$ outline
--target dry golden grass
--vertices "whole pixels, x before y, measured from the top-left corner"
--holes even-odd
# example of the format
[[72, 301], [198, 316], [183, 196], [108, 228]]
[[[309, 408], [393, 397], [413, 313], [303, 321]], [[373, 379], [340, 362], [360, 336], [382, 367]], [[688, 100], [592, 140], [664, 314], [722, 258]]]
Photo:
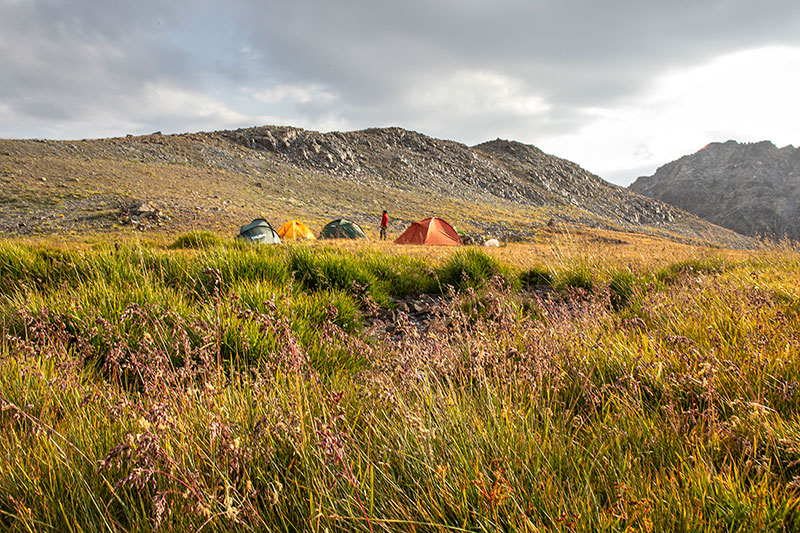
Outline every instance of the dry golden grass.
[[[634, 270], [659, 268], [672, 263], [690, 260], [714, 258], [736, 261], [767, 256], [781, 247], [777, 245], [759, 250], [742, 250], [682, 243], [668, 238], [638, 233], [614, 231], [590, 228], [563, 226], [559, 228], [544, 228], [531, 243], [503, 243], [498, 247], [477, 247], [502, 263], [520, 269], [541, 266], [553, 267], [574, 262], [581, 262], [593, 268], [626, 268]], [[143, 233], [127, 228], [110, 235], [103, 232], [87, 232], [14, 238], [15, 242], [61, 249], [87, 249], [110, 242], [126, 243], [137, 242], [157, 248], [166, 248], [176, 239], [176, 233], [169, 231]], [[399, 245], [392, 242], [399, 234], [390, 235], [388, 241], [379, 241], [375, 230], [364, 228], [370, 237], [368, 241], [339, 239], [284, 243], [289, 246], [332, 247], [352, 252], [374, 251], [390, 255], [404, 255], [437, 263], [458, 251], [462, 247]], [[231, 238], [230, 234], [214, 231], [221, 238]]]
[[[498, 247], [479, 247], [486, 253], [503, 263], [513, 267], [526, 268], [538, 265], [550, 265], [579, 260], [598, 267], [608, 266], [625, 267], [633, 269], [654, 268], [681, 261], [714, 257], [732, 260], [744, 260], [761, 252], [685, 244], [668, 238], [637, 233], [619, 232], [589, 228], [571, 227], [557, 230], [545, 230], [538, 233], [534, 243], [505, 243]], [[310, 246], [333, 246], [352, 251], [368, 249], [392, 255], [401, 254], [425, 259], [435, 262], [447, 257], [461, 248], [455, 247], [403, 245], [394, 244], [392, 240], [382, 241], [373, 239], [365, 241], [330, 240], [313, 242]]]

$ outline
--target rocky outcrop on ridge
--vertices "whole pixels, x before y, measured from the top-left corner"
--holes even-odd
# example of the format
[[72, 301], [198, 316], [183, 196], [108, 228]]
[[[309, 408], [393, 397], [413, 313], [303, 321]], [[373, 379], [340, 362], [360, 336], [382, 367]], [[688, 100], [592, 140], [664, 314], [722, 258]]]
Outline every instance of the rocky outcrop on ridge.
[[609, 183], [583, 169], [575, 163], [547, 154], [535, 147], [516, 142], [497, 140], [478, 145], [474, 149], [510, 171], [514, 183], [526, 201], [539, 205], [574, 206], [609, 219], [620, 221], [624, 224], [643, 225], [678, 225], [678, 221], [687, 218], [682, 210], [629, 192], [623, 188]]
[[322, 133], [294, 128], [272, 127], [260, 127], [222, 133], [228, 138], [251, 148], [269, 151], [296, 167], [327, 173], [338, 178], [369, 184], [377, 183], [402, 189], [419, 188], [458, 199], [471, 200], [479, 196], [487, 198], [493, 196], [514, 201], [524, 201], [524, 195], [514, 187], [513, 178], [506, 169], [491, 164], [465, 145], [455, 142], [436, 139], [414, 132], [398, 128], [369, 129], [364, 131]]
[[778, 148], [771, 142], [741, 143], [732, 140], [722, 143], [712, 143], [694, 154], [685, 156], [661, 167], [651, 176], [640, 177], [630, 186], [631, 190], [679, 207], [711, 222], [746, 235], [773, 238], [787, 237], [794, 240], [800, 240], [800, 149], [789, 146]]
[[499, 139], [471, 147], [455, 142], [437, 139], [399, 128], [368, 129], [364, 131], [324, 133], [284, 127], [259, 127], [222, 132], [223, 136], [250, 149], [267, 151], [295, 166], [366, 184], [379, 183], [402, 189], [428, 190], [435, 194], [468, 201], [492, 202], [500, 199], [529, 206], [553, 208], [555, 219], [593, 226], [632, 228], [654, 227], [694, 238], [716, 240], [742, 245], [743, 241], [734, 235], [704, 223], [680, 209], [639, 195], [605, 181], [571, 162], [545, 153], [533, 146]]

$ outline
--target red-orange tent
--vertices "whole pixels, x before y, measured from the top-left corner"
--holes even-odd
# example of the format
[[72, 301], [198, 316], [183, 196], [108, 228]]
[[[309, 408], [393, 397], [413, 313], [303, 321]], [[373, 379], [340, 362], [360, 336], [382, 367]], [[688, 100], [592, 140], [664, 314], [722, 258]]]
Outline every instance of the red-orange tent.
[[462, 244], [461, 239], [453, 228], [446, 221], [433, 217], [412, 224], [407, 230], [394, 241], [397, 244], [438, 245], [449, 245], [454, 246]]

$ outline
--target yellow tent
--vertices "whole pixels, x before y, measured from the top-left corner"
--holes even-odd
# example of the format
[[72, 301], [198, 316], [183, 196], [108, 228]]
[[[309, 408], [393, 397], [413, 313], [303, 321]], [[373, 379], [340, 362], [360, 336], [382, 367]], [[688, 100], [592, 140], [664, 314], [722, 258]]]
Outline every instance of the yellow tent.
[[279, 237], [284, 241], [300, 239], [315, 239], [314, 235], [305, 224], [296, 220], [290, 220], [283, 224], [277, 231]]

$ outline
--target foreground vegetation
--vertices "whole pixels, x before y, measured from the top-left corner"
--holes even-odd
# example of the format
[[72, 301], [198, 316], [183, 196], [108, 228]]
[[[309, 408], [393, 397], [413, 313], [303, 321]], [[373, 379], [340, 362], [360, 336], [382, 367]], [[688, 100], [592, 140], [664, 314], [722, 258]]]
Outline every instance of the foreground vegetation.
[[[0, 245], [0, 531], [286, 530], [435, 531], [754, 530], [790, 531], [800, 529], [800, 293], [800, 256], [789, 249], [759, 252], [738, 259], [707, 253], [666, 264], [657, 260], [629, 263], [555, 254], [538, 264], [535, 257], [510, 264], [473, 248], [444, 254], [439, 258], [317, 246], [253, 247], [195, 233], [165, 247], [132, 243], [73, 251], [12, 242]], [[419, 293], [435, 295], [439, 306], [426, 319], [400, 312]]]

